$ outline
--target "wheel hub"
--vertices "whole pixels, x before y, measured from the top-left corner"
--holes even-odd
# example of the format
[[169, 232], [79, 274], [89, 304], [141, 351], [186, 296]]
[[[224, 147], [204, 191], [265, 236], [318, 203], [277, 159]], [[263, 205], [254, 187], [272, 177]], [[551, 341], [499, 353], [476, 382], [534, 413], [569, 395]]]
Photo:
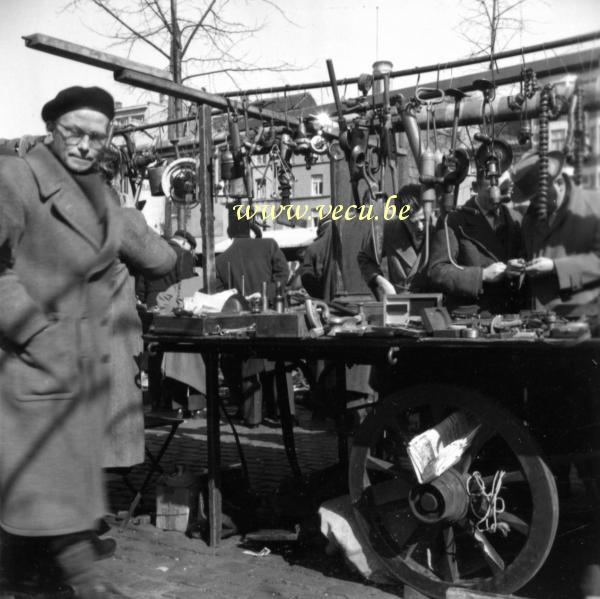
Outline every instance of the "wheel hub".
[[457, 521], [464, 517], [468, 510], [469, 500], [464, 477], [452, 468], [445, 472], [439, 477], [431, 482], [413, 487], [409, 494], [409, 503], [411, 510], [415, 517], [424, 522], [432, 524], [444, 521]]

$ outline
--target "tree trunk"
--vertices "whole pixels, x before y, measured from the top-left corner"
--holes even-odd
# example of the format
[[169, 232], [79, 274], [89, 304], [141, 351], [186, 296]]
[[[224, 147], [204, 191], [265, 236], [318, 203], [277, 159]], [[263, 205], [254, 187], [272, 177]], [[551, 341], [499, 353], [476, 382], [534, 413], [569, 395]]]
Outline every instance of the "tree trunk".
[[[182, 56], [181, 31], [179, 25], [177, 14], [177, 0], [171, 0], [170, 5], [171, 28], [172, 30], [170, 50], [170, 71], [172, 76], [172, 80], [176, 83], [182, 83]], [[182, 100], [179, 98], [169, 97], [168, 106], [168, 119], [179, 119], [182, 115]], [[170, 237], [172, 232], [173, 208], [172, 201], [168, 197], [165, 205], [165, 235]], [[178, 140], [180, 135], [181, 127], [180, 122], [169, 126], [169, 140]], [[185, 210], [177, 209], [177, 229], [184, 228]]]

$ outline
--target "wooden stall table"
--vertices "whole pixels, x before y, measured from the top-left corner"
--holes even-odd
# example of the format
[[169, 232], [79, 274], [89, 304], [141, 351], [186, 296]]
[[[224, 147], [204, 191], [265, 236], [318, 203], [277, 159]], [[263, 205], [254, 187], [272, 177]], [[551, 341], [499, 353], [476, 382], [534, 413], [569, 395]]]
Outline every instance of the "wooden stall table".
[[[427, 502], [436, 503], [424, 490], [424, 484], [413, 485], [411, 515], [403, 507], [395, 517], [403, 526], [394, 532], [398, 542], [394, 542], [377, 501], [406, 501], [406, 496], [389, 499], [374, 497], [374, 492], [390, 486], [384, 478], [397, 467], [389, 457], [377, 458], [373, 449], [394, 438], [389, 424], [404, 414], [448, 413], [449, 408], [475, 414], [483, 430], [492, 430], [511, 458], [504, 479], [506, 486], [516, 482], [527, 490], [531, 507], [526, 515], [507, 514], [508, 526], [525, 538], [513, 561], [504, 561], [499, 557], [483, 533], [469, 531], [494, 574], [476, 587], [484, 591], [513, 592], [527, 582], [543, 564], [552, 546], [558, 521], [558, 499], [554, 480], [542, 452], [557, 447], [564, 453], [564, 440], [553, 445], [551, 421], [558, 419], [562, 429], [577, 431], [575, 423], [598, 421], [598, 403], [594, 394], [600, 371], [600, 340], [509, 339], [413, 338], [390, 335], [350, 335], [312, 338], [223, 335], [210, 336], [162, 332], [151, 329], [145, 338], [153, 350], [202, 353], [207, 368], [207, 423], [209, 490], [209, 542], [213, 547], [219, 543], [221, 518], [218, 376], [219, 356], [224, 353], [243, 359], [258, 357], [276, 361], [279, 378], [285, 362], [322, 359], [336, 363], [337, 383], [334, 408], [340, 418], [345, 412], [345, 364], [372, 364], [380, 374], [384, 396], [354, 436], [349, 471], [350, 496], [361, 528], [370, 538], [387, 569], [405, 583], [439, 598], [450, 585], [460, 586], [457, 563], [446, 564], [449, 580], [425, 573], [407, 557], [398, 557], [411, 527], [424, 525], [413, 518], [428, 515], [419, 512]], [[442, 524], [450, 531], [464, 517], [465, 503], [472, 500], [472, 493], [465, 490], [466, 465], [459, 491], [441, 491], [448, 504], [461, 513], [450, 518], [446, 513], [435, 525]], [[280, 404], [284, 442], [291, 465], [296, 462], [292, 422], [286, 397]], [[347, 437], [342, 426], [339, 431], [339, 462], [348, 463]], [[571, 446], [566, 453], [587, 455], [590, 449]], [[474, 451], [468, 464], [484, 462]], [[285, 393], [285, 380], [279, 381], [278, 390]], [[414, 494], [425, 493], [415, 504]], [[549, 399], [555, 404], [539, 409]]]

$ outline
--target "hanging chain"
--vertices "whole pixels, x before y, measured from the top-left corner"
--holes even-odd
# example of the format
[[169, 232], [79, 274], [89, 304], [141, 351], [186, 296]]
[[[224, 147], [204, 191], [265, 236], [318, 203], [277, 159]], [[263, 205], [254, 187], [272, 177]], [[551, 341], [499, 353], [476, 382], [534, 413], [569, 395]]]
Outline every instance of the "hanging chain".
[[542, 88], [540, 95], [539, 129], [538, 152], [540, 157], [539, 164], [539, 175], [538, 192], [534, 200], [534, 214], [539, 221], [547, 220], [548, 213], [548, 209], [547, 205], [549, 185], [549, 162], [548, 158], [549, 144], [549, 133], [550, 99], [552, 85], [548, 84]]
[[578, 84], [576, 91], [576, 106], [575, 115], [574, 138], [574, 169], [573, 180], [576, 185], [580, 185], [582, 178], [582, 171], [585, 148], [585, 128], [583, 104], [583, 88]]

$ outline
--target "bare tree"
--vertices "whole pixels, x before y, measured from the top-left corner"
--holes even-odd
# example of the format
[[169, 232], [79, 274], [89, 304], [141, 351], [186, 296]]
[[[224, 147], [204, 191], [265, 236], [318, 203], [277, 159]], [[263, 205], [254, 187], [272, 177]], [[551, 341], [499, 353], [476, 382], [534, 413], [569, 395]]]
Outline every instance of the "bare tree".
[[464, 12], [459, 27], [460, 35], [473, 47], [473, 54], [489, 54], [491, 58], [495, 53], [504, 49], [509, 46], [516, 36], [523, 31], [525, 22], [522, 15], [522, 7], [528, 0], [464, 0], [461, 4]]
[[[249, 24], [235, 19], [232, 15], [242, 5], [240, 0], [71, 0], [65, 8], [81, 8], [93, 6], [108, 15], [115, 23], [116, 29], [109, 34], [97, 32], [116, 41], [111, 45], [120, 44], [127, 45], [129, 55], [137, 44], [146, 45], [155, 52], [159, 61], [167, 65], [173, 81], [179, 83], [223, 73], [237, 86], [236, 73], [259, 71], [288, 71], [299, 69], [286, 62], [280, 62], [257, 64], [243, 55], [240, 46], [243, 42], [254, 36], [264, 27], [265, 23]], [[275, 12], [289, 23], [293, 24], [273, 0], [246, 0], [243, 6], [261, 5]], [[169, 103], [169, 118], [181, 117], [182, 104], [179, 99]]]

